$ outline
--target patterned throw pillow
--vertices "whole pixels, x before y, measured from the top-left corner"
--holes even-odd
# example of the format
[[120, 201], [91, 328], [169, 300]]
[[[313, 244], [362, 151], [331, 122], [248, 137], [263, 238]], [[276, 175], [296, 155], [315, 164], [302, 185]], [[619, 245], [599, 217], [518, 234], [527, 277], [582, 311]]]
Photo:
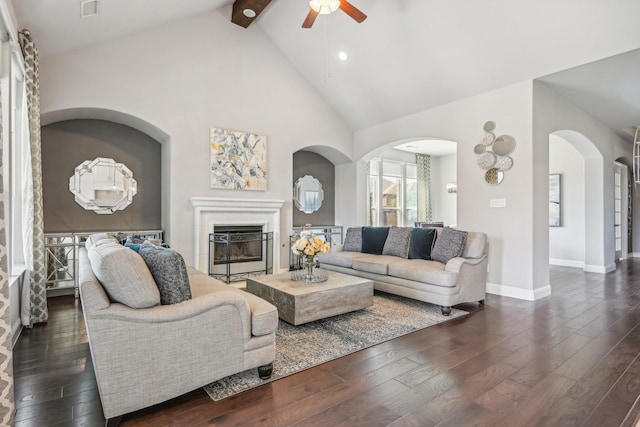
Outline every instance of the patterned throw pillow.
[[148, 242], [140, 244], [139, 253], [146, 263], [156, 283], [160, 292], [160, 298], [161, 304], [165, 305], [178, 303], [192, 298], [192, 296], [185, 262], [182, 256], [174, 250], [154, 245]]
[[450, 259], [460, 256], [464, 249], [467, 236], [467, 232], [447, 227], [445, 227], [437, 238], [437, 239], [431, 252], [431, 258], [436, 261], [446, 264]]
[[409, 244], [411, 237], [413, 228], [405, 227], [391, 227], [390, 229], [382, 251], [382, 255], [390, 255], [404, 258], [408, 258], [409, 248]]
[[343, 246], [343, 251], [360, 252], [362, 251], [362, 227], [352, 227], [347, 229]]

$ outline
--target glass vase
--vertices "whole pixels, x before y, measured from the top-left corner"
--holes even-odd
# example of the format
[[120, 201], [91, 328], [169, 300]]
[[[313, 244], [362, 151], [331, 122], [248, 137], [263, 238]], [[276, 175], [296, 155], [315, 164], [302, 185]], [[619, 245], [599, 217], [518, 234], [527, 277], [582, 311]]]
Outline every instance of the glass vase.
[[307, 273], [306, 274], [306, 281], [313, 282], [314, 280], [314, 275], [315, 257], [313, 256], [307, 256], [305, 259]]

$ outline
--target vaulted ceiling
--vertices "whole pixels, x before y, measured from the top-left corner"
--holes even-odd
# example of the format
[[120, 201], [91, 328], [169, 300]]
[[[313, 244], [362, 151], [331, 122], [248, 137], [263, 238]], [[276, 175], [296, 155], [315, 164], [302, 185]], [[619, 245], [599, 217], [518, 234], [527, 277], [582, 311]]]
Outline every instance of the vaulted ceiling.
[[[300, 28], [310, 8], [307, 0], [237, 0], [236, 11], [258, 2], [262, 10], [245, 31], [263, 31], [325, 100], [354, 131], [363, 128], [525, 80], [540, 79], [622, 135], [629, 136], [624, 130], [640, 123], [640, 27], [636, 23], [640, 12], [640, 0], [481, 0], [351, 0], [352, 4], [367, 14], [368, 18], [359, 24], [342, 12], [318, 16], [312, 29]], [[56, 54], [181, 18], [214, 10], [229, 16], [230, 26], [234, 2], [230, 0], [100, 0], [98, 16], [90, 19], [80, 19], [80, 2], [69, 0], [12, 0], [20, 28], [30, 28], [43, 57]], [[349, 55], [346, 61], [338, 59], [339, 50]]]

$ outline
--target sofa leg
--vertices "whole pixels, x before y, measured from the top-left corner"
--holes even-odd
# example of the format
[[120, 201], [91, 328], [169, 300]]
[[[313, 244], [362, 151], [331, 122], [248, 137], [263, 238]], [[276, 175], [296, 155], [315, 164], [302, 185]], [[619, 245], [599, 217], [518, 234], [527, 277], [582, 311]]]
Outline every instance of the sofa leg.
[[272, 375], [273, 369], [273, 363], [269, 363], [271, 364], [260, 366], [258, 368], [258, 374], [260, 379], [265, 380], [269, 379]]
[[451, 313], [451, 307], [449, 306], [441, 306], [441, 311], [444, 316], [449, 316]]
[[485, 300], [483, 299], [481, 300], [480, 300], [477, 302], [481, 305], [484, 305], [485, 304]]
[[116, 417], [110, 418], [105, 421], [105, 427], [118, 427], [121, 423], [122, 419], [122, 415]]

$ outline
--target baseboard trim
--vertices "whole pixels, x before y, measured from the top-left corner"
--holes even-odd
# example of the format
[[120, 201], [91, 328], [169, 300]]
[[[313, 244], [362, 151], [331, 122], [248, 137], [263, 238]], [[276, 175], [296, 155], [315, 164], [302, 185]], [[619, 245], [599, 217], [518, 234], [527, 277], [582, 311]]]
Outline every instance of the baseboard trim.
[[613, 271], [616, 269], [616, 265], [617, 264], [613, 263], [612, 264], [608, 264], [604, 266], [596, 265], [585, 265], [584, 267], [584, 271], [587, 272], [603, 274]]
[[491, 294], [531, 301], [541, 299], [551, 294], [551, 287], [548, 285], [534, 290], [530, 290], [491, 283], [487, 283], [486, 291]]
[[584, 261], [571, 260], [559, 259], [554, 259], [550, 258], [549, 260], [549, 264], [551, 265], [569, 267], [585, 269], [585, 265]]
[[640, 252], [632, 252], [627, 255], [631, 258], [640, 258]]
[[12, 344], [11, 342], [12, 347], [11, 348], [13, 349], [18, 340], [23, 329], [23, 326], [20, 321], [20, 320], [19, 316], [16, 323], [15, 321], [11, 328], [12, 330], [12, 340], [11, 338]]

